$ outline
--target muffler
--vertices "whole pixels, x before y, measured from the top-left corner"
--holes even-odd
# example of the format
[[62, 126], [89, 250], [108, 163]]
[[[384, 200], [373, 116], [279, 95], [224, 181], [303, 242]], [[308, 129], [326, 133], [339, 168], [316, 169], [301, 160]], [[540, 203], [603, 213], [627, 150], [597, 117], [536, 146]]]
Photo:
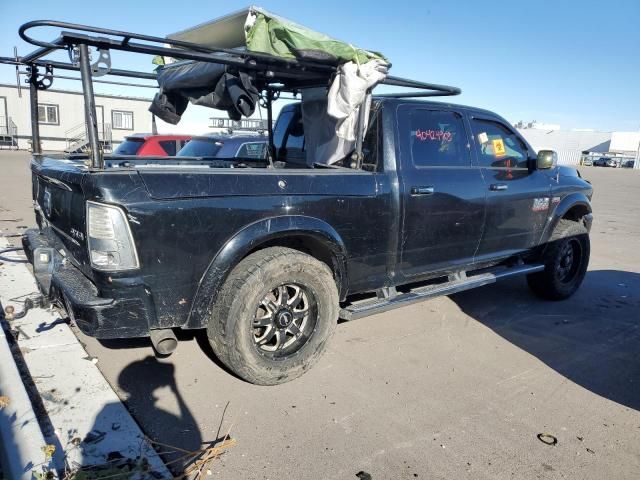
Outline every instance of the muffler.
[[156, 352], [161, 355], [169, 355], [174, 352], [177, 347], [178, 341], [172, 329], [154, 329], [150, 331], [150, 338], [153, 346]]

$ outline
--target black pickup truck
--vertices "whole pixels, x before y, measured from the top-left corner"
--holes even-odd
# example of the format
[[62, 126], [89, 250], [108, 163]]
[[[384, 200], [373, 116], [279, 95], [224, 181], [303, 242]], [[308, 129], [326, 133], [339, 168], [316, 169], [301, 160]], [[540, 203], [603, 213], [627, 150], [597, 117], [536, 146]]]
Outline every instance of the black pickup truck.
[[275, 160], [241, 159], [105, 157], [105, 169], [93, 170], [80, 160], [35, 156], [32, 162], [34, 202], [39, 229], [28, 231], [23, 241], [43, 291], [60, 302], [83, 332], [102, 339], [150, 336], [159, 352], [169, 353], [176, 345], [173, 329], [206, 329], [215, 354], [239, 377], [257, 384], [277, 384], [301, 375], [319, 358], [340, 318], [351, 320], [435, 296], [481, 286], [511, 275], [525, 274], [534, 293], [552, 300], [568, 298], [580, 286], [588, 266], [592, 187], [573, 169], [556, 165], [554, 152], [535, 152], [509, 123], [490, 111], [444, 103], [374, 97], [361, 164], [307, 165], [304, 132], [299, 103], [284, 107], [274, 128]]

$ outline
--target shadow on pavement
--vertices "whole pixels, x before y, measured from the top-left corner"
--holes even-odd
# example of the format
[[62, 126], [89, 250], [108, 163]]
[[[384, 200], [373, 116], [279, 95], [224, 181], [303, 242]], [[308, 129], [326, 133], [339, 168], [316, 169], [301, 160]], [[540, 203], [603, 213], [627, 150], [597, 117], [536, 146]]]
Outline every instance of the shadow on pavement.
[[533, 355], [571, 381], [596, 394], [640, 411], [640, 291], [640, 274], [624, 271], [601, 270], [588, 272], [584, 283], [572, 298], [557, 303], [538, 299], [527, 289], [525, 280], [521, 278], [505, 281], [473, 291], [463, 292], [450, 297], [464, 313], [482, 323], [513, 344]]
[[[175, 368], [173, 364], [160, 361], [151, 355], [141, 360], [133, 362], [123, 369], [118, 378], [118, 386], [124, 393], [126, 398], [125, 403], [139, 423], [148, 427], [145, 432], [150, 439], [163, 439], [179, 449], [190, 451], [200, 450], [203, 441], [200, 430], [196, 421], [177, 387], [174, 374]], [[175, 460], [184, 456], [183, 452], [169, 452], [169, 448], [158, 448], [162, 455], [164, 461], [168, 463], [172, 471], [177, 472], [183, 466], [181, 461]], [[172, 394], [162, 396], [158, 390], [168, 389]], [[165, 398], [165, 404], [159, 403], [161, 397]], [[167, 398], [173, 400], [166, 403]]]

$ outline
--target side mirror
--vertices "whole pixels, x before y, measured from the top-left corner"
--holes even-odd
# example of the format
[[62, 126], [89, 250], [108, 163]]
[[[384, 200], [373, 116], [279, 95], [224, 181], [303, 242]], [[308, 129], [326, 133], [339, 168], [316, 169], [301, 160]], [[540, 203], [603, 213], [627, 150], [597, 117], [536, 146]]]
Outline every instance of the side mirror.
[[541, 150], [538, 152], [536, 164], [537, 169], [549, 169], [554, 168], [557, 164], [557, 153], [552, 150]]

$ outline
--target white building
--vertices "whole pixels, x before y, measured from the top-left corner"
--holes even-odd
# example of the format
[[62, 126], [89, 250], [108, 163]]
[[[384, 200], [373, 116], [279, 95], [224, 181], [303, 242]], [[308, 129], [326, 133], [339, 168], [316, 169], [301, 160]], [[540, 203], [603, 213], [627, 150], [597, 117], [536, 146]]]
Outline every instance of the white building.
[[[84, 98], [81, 92], [52, 89], [38, 91], [40, 133], [43, 150], [61, 151], [81, 142], [86, 136], [86, 129], [84, 117]], [[136, 132], [151, 132], [152, 115], [148, 110], [150, 103], [150, 98], [95, 94], [100, 139], [107, 149], [116, 145], [123, 141], [124, 137]], [[30, 149], [31, 143], [30, 95], [28, 86], [18, 89], [17, 85], [0, 84], [0, 143], [6, 148], [12, 144], [21, 149]]]
[[[604, 132], [585, 130], [545, 130], [537, 128], [518, 128], [518, 130], [536, 151], [545, 149], [557, 151], [559, 164], [578, 165], [585, 156], [596, 158], [601, 156], [632, 160], [637, 159], [640, 154], [640, 132]], [[635, 161], [635, 168], [640, 168], [640, 161]]]

